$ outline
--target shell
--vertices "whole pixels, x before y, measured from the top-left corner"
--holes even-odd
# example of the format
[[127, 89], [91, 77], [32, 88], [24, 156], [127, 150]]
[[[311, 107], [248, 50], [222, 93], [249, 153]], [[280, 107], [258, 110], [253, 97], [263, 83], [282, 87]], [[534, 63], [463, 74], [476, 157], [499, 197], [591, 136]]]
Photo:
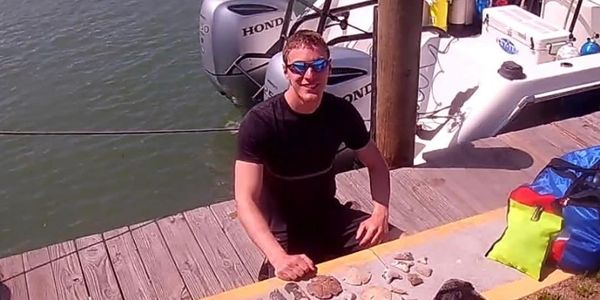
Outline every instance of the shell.
[[403, 289], [396, 287], [392, 287], [391, 290], [391, 292], [397, 294], [402, 295], [406, 295], [409, 293]]
[[401, 252], [397, 254], [394, 257], [395, 260], [409, 261], [413, 261], [414, 259], [414, 258], [411, 252]]
[[363, 271], [359, 268], [352, 266], [353, 267], [349, 267], [345, 274], [343, 278], [343, 281], [351, 285], [358, 286], [363, 285], [369, 282], [371, 278], [371, 273], [366, 271]]
[[340, 282], [336, 278], [332, 276], [323, 275], [319, 275], [310, 280], [310, 281], [307, 285], [307, 290], [309, 294], [319, 299], [329, 299], [340, 294], [342, 291], [342, 287]]
[[390, 290], [382, 287], [376, 286], [372, 286], [367, 288], [361, 293], [359, 300], [391, 300], [392, 298], [392, 294]]
[[426, 266], [422, 265], [416, 265], [413, 269], [415, 272], [425, 277], [430, 277], [432, 274], [432, 269]]

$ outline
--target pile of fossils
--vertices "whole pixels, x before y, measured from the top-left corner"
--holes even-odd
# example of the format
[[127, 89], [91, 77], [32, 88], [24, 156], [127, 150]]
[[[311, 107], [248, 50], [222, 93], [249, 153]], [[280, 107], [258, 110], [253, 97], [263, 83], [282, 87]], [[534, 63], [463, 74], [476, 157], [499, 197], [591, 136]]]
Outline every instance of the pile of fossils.
[[[310, 300], [309, 295], [317, 299], [331, 299], [335, 297], [335, 300], [391, 300], [393, 292], [402, 296], [404, 300], [408, 292], [392, 284], [395, 281], [403, 280], [405, 276], [408, 281], [414, 287], [424, 283], [424, 277], [430, 277], [433, 271], [428, 265], [428, 260], [426, 256], [415, 260], [411, 252], [402, 252], [395, 255], [393, 261], [389, 267], [385, 268], [381, 275], [388, 285], [388, 287], [374, 286], [368, 286], [360, 292], [358, 296], [354, 293], [348, 290], [344, 291], [341, 282], [333, 276], [329, 275], [319, 275], [311, 279], [306, 286], [306, 292], [296, 283], [290, 282], [285, 285], [284, 290], [291, 294], [294, 300]], [[371, 272], [364, 271], [357, 267], [349, 267], [347, 271], [343, 274], [342, 282], [352, 286], [360, 286], [367, 285], [371, 280]], [[286, 300], [285, 296], [277, 288], [269, 294], [269, 300]]]

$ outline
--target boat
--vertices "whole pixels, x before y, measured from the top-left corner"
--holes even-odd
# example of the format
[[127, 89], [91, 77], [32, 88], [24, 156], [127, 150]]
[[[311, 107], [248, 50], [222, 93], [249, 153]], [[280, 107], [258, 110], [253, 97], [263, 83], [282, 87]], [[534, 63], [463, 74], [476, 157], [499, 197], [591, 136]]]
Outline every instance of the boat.
[[[449, 26], [463, 30], [453, 30], [431, 25], [425, 1], [421, 40], [419, 83], [417, 99], [417, 133], [415, 137], [415, 164], [424, 163], [429, 152], [554, 120], [558, 116], [541, 116], [535, 108], [552, 106], [564, 118], [571, 116], [567, 112], [585, 113], [600, 110], [600, 54], [582, 52], [585, 45], [594, 44], [600, 30], [600, 0], [544, 0], [537, 13], [523, 4], [489, 5], [481, 10], [476, 9], [472, 0], [454, 0], [448, 11], [454, 15], [448, 16]], [[313, 3], [301, 0], [203, 0], [199, 19], [199, 34], [203, 68], [216, 90], [235, 105], [246, 108], [286, 89], [287, 83], [282, 71], [281, 51], [285, 37], [300, 29], [312, 29], [321, 33], [331, 49], [332, 71], [326, 91], [350, 101], [360, 113], [370, 129], [373, 59], [373, 38], [377, 1], [351, 0], [319, 0]]]

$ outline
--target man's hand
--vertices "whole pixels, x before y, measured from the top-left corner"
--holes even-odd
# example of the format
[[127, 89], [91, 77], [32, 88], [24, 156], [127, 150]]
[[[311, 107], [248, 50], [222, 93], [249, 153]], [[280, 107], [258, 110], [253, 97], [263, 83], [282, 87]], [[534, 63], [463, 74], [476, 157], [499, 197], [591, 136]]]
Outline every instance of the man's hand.
[[356, 239], [359, 240], [359, 245], [362, 247], [370, 247], [378, 244], [382, 242], [389, 229], [388, 220], [388, 211], [387, 207], [377, 205], [374, 210], [373, 214], [367, 219], [360, 223], [358, 230], [357, 229]]
[[286, 254], [272, 261], [273, 266], [275, 269], [275, 275], [279, 278], [283, 280], [290, 281], [295, 281], [300, 279], [312, 273], [316, 272], [316, 268], [310, 258], [303, 254], [297, 255], [288, 255]]

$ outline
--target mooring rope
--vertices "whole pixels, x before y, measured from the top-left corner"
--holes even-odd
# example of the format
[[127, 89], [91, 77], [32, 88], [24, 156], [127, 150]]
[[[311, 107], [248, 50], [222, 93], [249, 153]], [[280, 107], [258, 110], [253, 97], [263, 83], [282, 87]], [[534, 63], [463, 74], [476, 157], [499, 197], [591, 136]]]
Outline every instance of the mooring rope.
[[213, 132], [234, 132], [239, 129], [236, 127], [223, 127], [221, 128], [209, 128], [187, 129], [172, 129], [150, 130], [113, 130], [97, 131], [91, 130], [87, 131], [83, 130], [61, 131], [30, 131], [8, 130], [0, 130], [0, 135], [23, 136], [54, 136], [58, 135], [63, 136], [88, 135], [149, 135], [172, 134], [210, 133]]

